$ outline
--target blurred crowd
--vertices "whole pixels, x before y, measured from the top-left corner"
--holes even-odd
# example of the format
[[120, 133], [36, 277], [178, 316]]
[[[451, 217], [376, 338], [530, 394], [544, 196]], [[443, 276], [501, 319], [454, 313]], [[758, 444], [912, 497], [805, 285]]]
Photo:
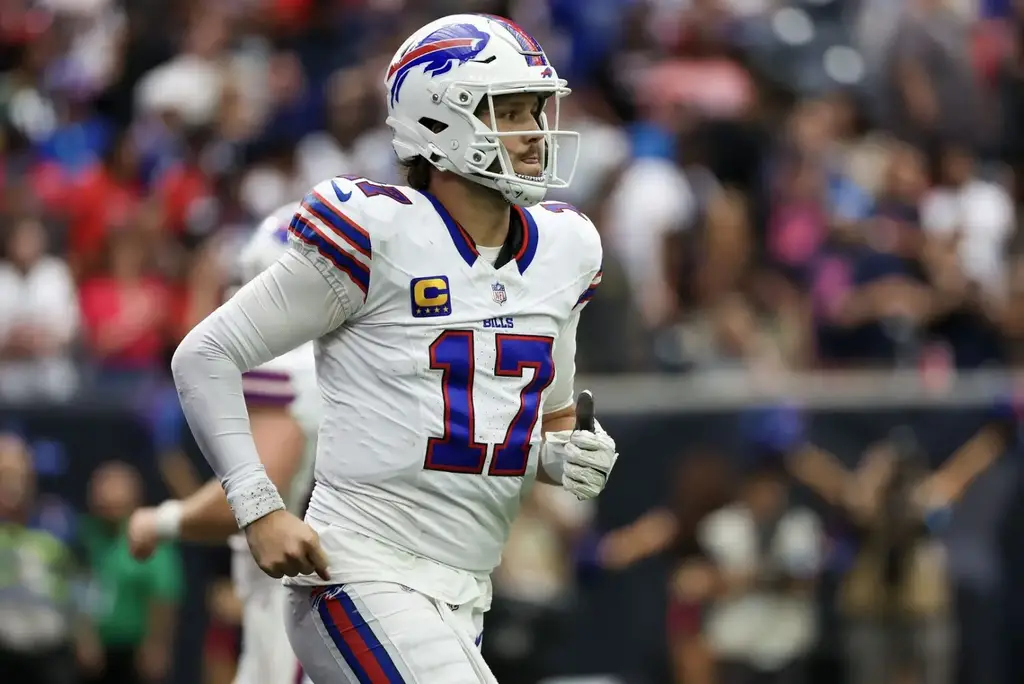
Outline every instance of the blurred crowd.
[[[329, 176], [351, 173], [400, 184], [385, 122], [382, 73], [401, 40], [431, 18], [460, 10], [512, 16], [538, 39], [575, 92], [563, 103], [563, 127], [580, 131], [583, 142], [574, 185], [552, 198], [573, 203], [594, 218], [605, 245], [604, 282], [581, 324], [579, 367], [592, 373], [815, 370], [840, 367], [1001, 368], [1024, 365], [1024, 234], [1017, 229], [1024, 192], [1024, 2], [1016, 0], [12, 0], [0, 0], [0, 400], [22, 404], [64, 402], [99, 394], [147, 400], [159, 454], [179, 454], [180, 418], [164, 394], [169, 356], [185, 332], [216, 307], [233, 279], [236, 249], [262, 217]], [[526, 504], [498, 576], [497, 630], [484, 642], [489, 658], [513, 672], [502, 683], [536, 680], [535, 639], [559, 630], [551, 611], [569, 599], [580, 567], [625, 568], [651, 554], [680, 551], [670, 615], [677, 683], [711, 683], [709, 652], [726, 654], [723, 681], [799, 682], [818, 634], [810, 594], [825, 563], [823, 522], [808, 510], [789, 507], [788, 482], [801, 481], [859, 530], [877, 530], [899, 459], [875, 455], [849, 480], [866, 493], [851, 499], [817, 476], [827, 459], [747, 468], [738, 489], [710, 456], [684, 478], [688, 493], [586, 551], [593, 512], [540, 488]], [[109, 462], [93, 476], [90, 515], [13, 503], [32, 477], [29, 454], [18, 439], [0, 439], [0, 520], [18, 520], [17, 533], [0, 523], [0, 621], [44, 595], [38, 624], [52, 625], [51, 643], [33, 656], [54, 669], [75, 667], [67, 636], [76, 635], [78, 665], [99, 682], [163, 681], [180, 576], [174, 549], [144, 566], [129, 561], [117, 524], [141, 497], [131, 467]], [[841, 594], [853, 611], [846, 642], [859, 682], [947, 683], [953, 666], [939, 658], [928, 672], [879, 674], [880, 653], [892, 639], [917, 652], [949, 653], [952, 640], [941, 551], [921, 541], [911, 585], [920, 590], [895, 618], [874, 591], [878, 563]], [[168, 456], [159, 464], [171, 494], [184, 496], [199, 480], [180, 458]], [[237, 612], [227, 590], [209, 595], [221, 623]], [[4, 572], [14, 565], [51, 583], [39, 592]], [[20, 638], [0, 628], [0, 669]], [[766, 644], [764, 625], [751, 629], [751, 615], [785, 626]], [[774, 449], [789, 454], [807, 445], [791, 434]], [[730, 610], [704, 613], [711, 596], [732, 600]], [[966, 682], [996, 684], [1007, 680], [975, 672]], [[771, 434], [800, 433], [776, 416]], [[913, 514], [943, 510], [952, 495]], [[710, 569], [729, 567], [735, 586]], [[753, 558], [775, 558], [762, 573]], [[82, 618], [102, 614], [117, 625]]]
[[111, 461], [98, 467], [87, 485], [87, 510], [78, 513], [60, 501], [37, 492], [30, 445], [14, 434], [0, 434], [0, 663], [5, 679], [22, 684], [129, 684], [165, 681], [172, 662], [177, 608], [182, 592], [183, 574], [177, 550], [164, 544], [149, 563], [133, 561], [121, 526], [142, 500], [142, 483], [138, 472], [126, 463]]
[[0, 346], [0, 393], [10, 400], [67, 398], [83, 387], [132, 388], [161, 378], [169, 351], [186, 331], [214, 307], [233, 274], [233, 249], [260, 218], [326, 177], [347, 172], [400, 183], [384, 121], [381, 73], [395, 46], [415, 25], [449, 10], [493, 11], [511, 15], [536, 34], [576, 91], [566, 102], [564, 124], [581, 132], [584, 143], [574, 186], [557, 197], [587, 210], [603, 233], [607, 259], [602, 295], [585, 321], [580, 365], [587, 371], [694, 370], [765, 365], [798, 370], [823, 366], [917, 364], [973, 368], [1019, 361], [1024, 333], [1024, 274], [1016, 228], [1024, 157], [1021, 29], [1012, 0], [729, 0], [444, 2], [271, 0], [208, 3], [149, 0], [3, 0], [0, 27]]

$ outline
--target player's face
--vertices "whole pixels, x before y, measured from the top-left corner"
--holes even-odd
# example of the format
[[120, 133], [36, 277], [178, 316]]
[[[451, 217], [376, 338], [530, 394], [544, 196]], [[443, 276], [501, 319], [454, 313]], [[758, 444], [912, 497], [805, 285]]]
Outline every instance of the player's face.
[[[493, 105], [495, 121], [495, 129], [500, 132], [537, 131], [540, 127], [539, 118], [543, 105], [543, 99], [535, 94], [523, 93], [495, 97]], [[537, 177], [542, 176], [544, 163], [544, 138], [536, 134], [518, 136], [503, 136], [501, 139], [507, 150], [515, 172], [522, 175]], [[487, 125], [492, 125], [490, 110], [485, 105], [478, 116]]]
[[140, 494], [140, 485], [137, 473], [127, 465], [119, 463], [110, 463], [102, 466], [94, 473], [90, 486], [89, 494], [91, 511], [98, 518], [110, 521], [120, 521], [126, 519], [137, 506]]

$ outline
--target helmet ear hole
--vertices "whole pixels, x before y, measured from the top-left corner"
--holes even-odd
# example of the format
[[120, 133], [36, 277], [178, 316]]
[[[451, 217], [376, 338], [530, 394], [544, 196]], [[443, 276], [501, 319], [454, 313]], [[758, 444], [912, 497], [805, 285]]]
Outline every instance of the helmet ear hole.
[[426, 128], [434, 134], [437, 134], [442, 132], [448, 128], [448, 124], [428, 117], [423, 117], [418, 120], [418, 123]]

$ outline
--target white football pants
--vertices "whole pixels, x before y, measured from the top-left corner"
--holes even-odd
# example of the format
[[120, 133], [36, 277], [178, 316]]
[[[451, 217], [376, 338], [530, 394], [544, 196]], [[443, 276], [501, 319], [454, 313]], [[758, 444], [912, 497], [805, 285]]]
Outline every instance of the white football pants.
[[322, 587], [286, 586], [288, 593], [285, 620], [289, 640], [308, 678], [315, 684], [497, 684], [478, 650], [482, 639], [483, 611], [474, 602], [454, 607], [398, 584], [383, 582], [356, 582], [347, 584]]

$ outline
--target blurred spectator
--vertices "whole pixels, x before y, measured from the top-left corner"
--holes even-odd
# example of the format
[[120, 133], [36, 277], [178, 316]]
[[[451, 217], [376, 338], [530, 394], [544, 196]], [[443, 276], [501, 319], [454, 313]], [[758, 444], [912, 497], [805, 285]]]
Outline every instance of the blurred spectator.
[[214, 156], [216, 149], [208, 129], [191, 130], [182, 143], [184, 149], [179, 159], [175, 154], [178, 141], [165, 139], [169, 135], [166, 129], [156, 128], [151, 134], [147, 151], [150, 157], [149, 162], [153, 166], [152, 181], [154, 194], [160, 199], [159, 204], [167, 230], [172, 234], [184, 237], [184, 241], [202, 239], [213, 227], [209, 216], [211, 208], [215, 203], [215, 188], [214, 177], [221, 169], [208, 158]]
[[77, 332], [79, 319], [75, 286], [65, 261], [47, 253], [47, 237], [44, 227], [35, 218], [23, 218], [15, 223], [6, 235], [5, 258], [0, 264], [0, 396], [11, 401], [67, 399], [76, 389], [77, 375], [71, 356], [71, 346]]
[[599, 569], [616, 572], [625, 570], [653, 556], [665, 554], [669, 561], [666, 622], [669, 663], [674, 682], [681, 684], [711, 684], [716, 682], [716, 662], [704, 632], [707, 607], [715, 588], [716, 572], [698, 536], [700, 526], [707, 516], [730, 501], [732, 472], [723, 454], [708, 448], [698, 447], [681, 458], [671, 478], [670, 495], [667, 504], [650, 510], [631, 523], [593, 539], [582, 538], [578, 551], [580, 564], [584, 570]]
[[897, 28], [888, 47], [884, 73], [887, 80], [883, 108], [883, 122], [900, 137], [925, 146], [939, 139], [965, 140], [978, 144], [988, 142], [992, 131], [985, 115], [987, 111], [968, 55], [968, 24], [964, 16], [949, 6], [946, 0], [912, 0], [904, 5], [908, 8], [896, 23]]
[[1005, 261], [1008, 242], [1017, 226], [1012, 201], [1006, 190], [997, 183], [980, 176], [976, 159], [969, 149], [950, 144], [941, 151], [939, 184], [924, 196], [922, 207], [922, 226], [926, 232], [957, 253], [961, 269], [968, 280], [989, 296], [1001, 298], [1005, 289], [1006, 269]]
[[[630, 159], [631, 150], [628, 136], [603, 94], [595, 89], [575, 89], [572, 96], [560, 102], [560, 119], [562, 127], [579, 132], [581, 141], [587, 142], [579, 145], [579, 158], [571, 187], [562, 190], [550, 192], [550, 198], [565, 201], [579, 207], [595, 219], [606, 199], [607, 192], [618, 179], [621, 172]], [[573, 150], [567, 149], [559, 153], [564, 154]]]
[[191, 20], [184, 37], [182, 51], [171, 59], [148, 72], [136, 85], [135, 97], [140, 112], [169, 114], [186, 125], [197, 127], [211, 124], [215, 118], [225, 83], [231, 78], [225, 58], [225, 45], [229, 37], [228, 17], [224, 9], [217, 7], [191, 13]]
[[926, 238], [919, 224], [918, 204], [927, 184], [923, 156], [909, 146], [894, 148], [890, 155], [885, 188], [877, 199], [872, 217], [864, 222], [859, 232], [833, 241], [814, 264], [813, 277], [819, 351], [826, 361], [851, 363], [913, 363], [925, 339], [928, 326], [944, 318], [962, 304], [966, 291], [966, 282], [955, 262], [944, 269], [938, 261], [927, 261]]
[[171, 662], [176, 609], [182, 591], [180, 562], [175, 549], [169, 545], [161, 545], [147, 561], [139, 562], [131, 557], [124, 528], [130, 514], [140, 504], [142, 495], [139, 475], [132, 467], [120, 462], [109, 462], [100, 466], [89, 483], [90, 514], [82, 520], [80, 541], [87, 558], [98, 597], [94, 618], [103, 649], [102, 669], [91, 681], [95, 684], [158, 684], [168, 674]]
[[1008, 393], [999, 397], [984, 418], [981, 427], [918, 485], [914, 499], [931, 531], [940, 536], [946, 549], [948, 570], [952, 586], [958, 630], [958, 681], [1006, 681], [1008, 676], [1004, 653], [1000, 646], [1002, 626], [1006, 618], [1005, 592], [1010, 581], [1005, 549], [1000, 538], [1012, 510], [1020, 474], [1020, 462], [1014, 458], [1002, 458], [1004, 454], [1011, 455], [1019, 448], [1018, 424], [1021, 397]]
[[800, 682], [807, 676], [808, 658], [818, 639], [817, 617], [814, 602], [815, 582], [821, 567], [822, 535], [817, 517], [810, 510], [794, 507], [789, 501], [787, 476], [778, 464], [766, 463], [748, 472], [744, 478], [737, 502], [712, 514], [701, 524], [698, 537], [718, 572], [719, 578], [705, 629], [710, 648], [721, 661], [722, 682]]
[[932, 281], [941, 289], [962, 291], [961, 302], [953, 307], [944, 318], [939, 319], [935, 328], [951, 345], [958, 367], [974, 367], [1001, 362], [1004, 351], [998, 336], [1001, 310], [1006, 298], [1008, 244], [1016, 228], [1013, 203], [1001, 184], [982, 178], [970, 150], [951, 144], [943, 148], [940, 159], [940, 184], [925, 197], [922, 206], [922, 226], [926, 232], [928, 250], [924, 260], [930, 268]]
[[913, 681], [925, 684], [944, 684], [953, 681], [953, 635], [950, 614], [951, 603], [944, 553], [937, 540], [927, 535], [918, 510], [912, 505], [914, 488], [919, 486], [926, 474], [915, 446], [895, 434], [892, 439], [875, 445], [866, 455], [858, 473], [860, 486], [849, 510], [860, 534], [859, 550], [839, 593], [840, 610], [846, 622], [847, 665], [853, 682]]
[[780, 369], [783, 356], [781, 345], [768, 334], [748, 300], [738, 293], [731, 293], [721, 297], [718, 304], [706, 311], [707, 318], [703, 334], [699, 327], [691, 326], [688, 331], [688, 354], [695, 370], [705, 371], [716, 370]]
[[157, 372], [162, 361], [174, 303], [171, 290], [163, 279], [153, 274], [147, 236], [133, 230], [112, 231], [107, 237], [104, 270], [97, 275], [85, 279], [81, 287], [80, 297], [87, 347], [98, 368], [100, 381], [112, 386], [121, 385], [128, 389], [148, 380]]
[[562, 628], [573, 597], [573, 571], [571, 550], [588, 526], [594, 510], [588, 502], [580, 502], [560, 488], [537, 484], [524, 501], [503, 552], [501, 564], [493, 574], [494, 602], [488, 615], [486, 639], [483, 644], [483, 651], [498, 681], [539, 682], [550, 674], [556, 660], [550, 646]]
[[81, 609], [82, 590], [78, 567], [71, 549], [58, 538], [43, 530], [30, 526], [35, 504], [35, 485], [30, 453], [26, 444], [14, 434], [0, 434], [0, 670], [5, 680], [22, 684], [74, 684], [78, 681], [76, 663], [87, 672], [96, 670], [101, 661], [98, 643]]
[[[704, 632], [706, 613], [714, 593], [716, 573], [707, 551], [702, 545], [698, 534], [705, 517], [728, 502], [732, 475], [721, 454], [699, 451], [688, 456], [679, 467], [675, 477], [672, 513], [677, 525], [670, 550], [672, 557], [668, 594], [668, 632], [670, 661], [677, 684], [710, 684], [717, 681], [715, 659]], [[655, 536], [659, 526], [650, 524], [656, 519], [647, 517], [648, 534]]]
[[69, 188], [56, 199], [70, 205], [65, 208], [70, 213], [69, 236], [70, 256], [79, 276], [86, 273], [97, 264], [109, 233], [116, 230], [135, 230], [142, 199], [142, 188], [139, 182], [137, 149], [131, 135], [126, 133], [117, 139], [101, 161], [89, 166], [74, 178]]
[[[667, 505], [650, 510], [633, 523], [609, 532], [601, 538], [596, 558], [602, 567], [612, 570], [621, 570], [656, 554], [669, 551], [682, 563], [704, 557], [697, 534], [699, 523], [709, 514], [727, 504], [731, 499], [731, 488], [729, 484], [732, 474], [723, 454], [711, 449], [698, 447], [684, 456], [677, 466], [671, 482], [671, 495]], [[706, 597], [700, 596], [697, 604]]]
[[692, 229], [698, 210], [695, 196], [684, 171], [670, 159], [650, 156], [637, 158], [625, 169], [609, 201], [604, 238], [613, 247], [624, 267], [633, 298], [640, 306], [646, 328], [656, 328], [674, 320], [678, 313], [678, 301], [672, 289], [671, 274], [666, 272], [667, 261], [662, 257], [666, 238], [673, 233]]
[[326, 84], [326, 130], [312, 132], [302, 138], [297, 145], [297, 162], [301, 170], [301, 183], [305, 184], [302, 192], [321, 180], [338, 174], [340, 169], [350, 175], [362, 175], [384, 183], [400, 182], [392, 156], [390, 129], [383, 125], [385, 118], [378, 73], [362, 65], [339, 71], [332, 75]]
[[311, 84], [297, 55], [290, 53], [281, 53], [270, 56], [267, 73], [270, 104], [267, 125], [260, 138], [254, 142], [251, 150], [252, 166], [244, 175], [239, 188], [239, 196], [243, 207], [253, 216], [266, 216], [285, 203], [303, 196], [308, 190], [308, 180], [300, 161], [301, 152], [297, 144], [305, 131], [315, 127], [309, 119], [319, 122], [322, 112], [322, 93], [310, 93]]

